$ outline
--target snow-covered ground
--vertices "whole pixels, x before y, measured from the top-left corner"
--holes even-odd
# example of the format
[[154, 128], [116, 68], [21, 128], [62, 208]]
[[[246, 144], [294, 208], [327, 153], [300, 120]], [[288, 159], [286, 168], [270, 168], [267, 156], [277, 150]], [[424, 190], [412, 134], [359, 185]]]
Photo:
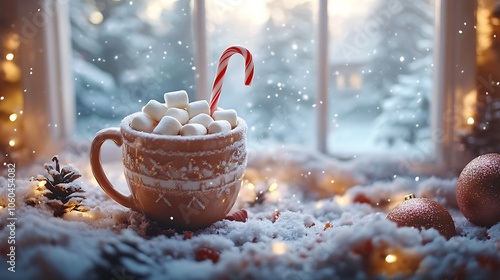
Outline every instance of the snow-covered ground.
[[[393, 176], [397, 167], [380, 160], [372, 162], [361, 159], [348, 162], [342, 162], [299, 148], [282, 148], [250, 151], [249, 162], [242, 188], [234, 210], [247, 209], [249, 218], [246, 222], [222, 220], [205, 229], [193, 232], [178, 232], [161, 228], [143, 215], [125, 208], [112, 200], [101, 190], [91, 174], [85, 144], [60, 153], [61, 164], [71, 164], [84, 175], [78, 182], [87, 191], [85, 203], [91, 210], [85, 213], [71, 212], [60, 218], [54, 218], [48, 205], [27, 206], [25, 200], [36, 195], [34, 183], [29, 181], [29, 176], [43, 173], [43, 166], [38, 164], [21, 168], [16, 185], [16, 227], [15, 231], [16, 273], [7, 270], [10, 247], [8, 243], [7, 177], [0, 177], [0, 266], [0, 279], [368, 279], [398, 278], [403, 279], [500, 279], [500, 223], [487, 229], [469, 224], [458, 209], [455, 196], [455, 179]], [[447, 240], [432, 229], [397, 228], [395, 224], [386, 219], [386, 213], [403, 200], [404, 195], [410, 193], [436, 200], [449, 210], [455, 222], [458, 235]], [[117, 149], [110, 145], [105, 147], [106, 169], [111, 180], [122, 192], [127, 192]], [[259, 190], [268, 190], [272, 186], [273, 191], [266, 194], [262, 203], [250, 204]]]

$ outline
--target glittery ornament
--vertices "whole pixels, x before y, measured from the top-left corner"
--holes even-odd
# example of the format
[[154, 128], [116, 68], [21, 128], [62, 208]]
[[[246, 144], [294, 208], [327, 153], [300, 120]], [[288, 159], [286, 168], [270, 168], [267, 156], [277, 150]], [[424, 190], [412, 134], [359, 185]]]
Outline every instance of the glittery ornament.
[[454, 222], [449, 212], [440, 204], [428, 198], [417, 198], [412, 194], [405, 196], [405, 200], [388, 213], [387, 219], [396, 223], [399, 227], [406, 226], [420, 228], [434, 228], [442, 235], [448, 239], [457, 234], [456, 233]]
[[471, 222], [479, 226], [485, 226], [489, 227], [500, 222], [500, 154], [492, 154], [480, 155], [468, 163], [462, 171], [458, 179], [456, 193], [458, 206], [465, 217]]

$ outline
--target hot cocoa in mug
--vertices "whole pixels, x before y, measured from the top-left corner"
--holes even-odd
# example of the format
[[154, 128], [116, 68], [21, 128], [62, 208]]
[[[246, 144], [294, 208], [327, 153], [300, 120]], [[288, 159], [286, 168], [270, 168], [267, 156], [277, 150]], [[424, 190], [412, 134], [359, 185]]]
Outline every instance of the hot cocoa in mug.
[[[244, 120], [238, 117], [236, 126], [229, 131], [203, 135], [184, 136], [176, 135], [160, 135], [136, 130], [130, 127], [131, 120], [140, 113], [136, 113], [123, 118], [119, 128], [106, 128], [97, 133], [92, 143], [90, 155], [91, 168], [97, 181], [104, 191], [113, 199], [124, 206], [143, 213], [167, 227], [178, 229], [196, 229], [206, 227], [226, 216], [234, 204], [238, 194], [247, 159], [246, 144], [246, 134], [247, 126]], [[131, 194], [127, 196], [117, 191], [107, 178], [101, 164], [100, 155], [102, 144], [109, 139], [122, 148], [124, 172]]]

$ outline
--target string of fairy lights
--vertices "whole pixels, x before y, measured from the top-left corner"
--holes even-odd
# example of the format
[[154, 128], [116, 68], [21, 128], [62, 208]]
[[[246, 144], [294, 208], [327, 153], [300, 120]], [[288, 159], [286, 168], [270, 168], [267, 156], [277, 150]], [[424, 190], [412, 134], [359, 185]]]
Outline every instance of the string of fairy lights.
[[20, 42], [19, 37], [16, 33], [9, 32], [6, 34], [2, 34], [3, 40], [0, 52], [0, 82], [1, 86], [0, 95], [0, 135], [2, 136], [0, 142], [0, 149], [2, 156], [7, 155], [13, 150], [19, 148], [22, 144], [21, 129], [23, 109], [23, 98], [20, 61], [19, 56], [19, 46]]

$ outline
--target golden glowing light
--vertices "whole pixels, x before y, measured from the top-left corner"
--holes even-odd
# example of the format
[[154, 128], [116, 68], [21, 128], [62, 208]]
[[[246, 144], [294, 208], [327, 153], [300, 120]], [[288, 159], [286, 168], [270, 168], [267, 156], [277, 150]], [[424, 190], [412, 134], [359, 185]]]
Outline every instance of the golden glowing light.
[[324, 205], [323, 201], [319, 201], [315, 204], [315, 208], [317, 209], [321, 209]]
[[47, 182], [44, 180], [43, 181], [39, 181], [38, 183], [38, 187], [44, 187], [45, 186]]
[[16, 113], [14, 113], [10, 115], [9, 118], [10, 121], [13, 122], [17, 120], [18, 116]]
[[88, 218], [93, 218], [93, 217], [90, 213], [86, 212], [77, 212], [82, 216]]
[[467, 120], [467, 124], [469, 125], [473, 125], [475, 121], [473, 117], [469, 117]]
[[275, 183], [272, 183], [269, 188], [268, 191], [271, 192], [275, 191], [278, 187], [278, 185], [275, 181]]
[[255, 189], [255, 185], [251, 183], [248, 183], [247, 186], [248, 189], [253, 191]]
[[271, 248], [273, 253], [278, 255], [282, 255], [286, 253], [287, 252], [287, 248], [285, 243], [281, 242], [275, 242], [271, 244], [272, 248]]
[[13, 60], [14, 56], [14, 54], [10, 53], [9, 52], [6, 56], [6, 59], [10, 61]]
[[93, 215], [88, 212], [71, 211], [66, 214], [67, 215], [69, 215], [75, 217], [82, 217], [92, 219], [93, 217]]
[[4, 43], [5, 43], [5, 48], [9, 50], [14, 50], [18, 48], [20, 43], [19, 36], [19, 35], [15, 33], [11, 33], [7, 35], [7, 38]]
[[146, 10], [146, 14], [149, 19], [152, 20], [158, 20], [163, 12], [162, 5], [160, 2], [157, 2], [151, 1], [148, 5]]
[[397, 260], [397, 256], [393, 254], [389, 254], [385, 257], [385, 261], [388, 263], [395, 263]]
[[16, 144], [15, 139], [14, 141], [13, 139], [9, 141], [9, 146], [14, 147]]
[[0, 72], [3, 71], [4, 80], [12, 83], [20, 81], [21, 75], [21, 70], [19, 66], [15, 63], [12, 61], [4, 61], [4, 62], [0, 64]]
[[95, 12], [92, 12], [89, 18], [89, 20], [92, 24], [96, 25], [101, 24], [104, 18], [102, 13], [98, 11], [93, 11]]
[[341, 206], [345, 206], [348, 205], [349, 202], [349, 198], [345, 196], [341, 195], [337, 195], [336, 197], [335, 195], [334, 201]]
[[144, 17], [144, 19], [149, 21], [153, 23], [160, 23], [161, 21], [161, 17], [164, 12], [165, 11], [169, 11], [173, 9], [177, 1], [178, 0], [149, 0], [146, 8], [141, 16], [142, 17]]

